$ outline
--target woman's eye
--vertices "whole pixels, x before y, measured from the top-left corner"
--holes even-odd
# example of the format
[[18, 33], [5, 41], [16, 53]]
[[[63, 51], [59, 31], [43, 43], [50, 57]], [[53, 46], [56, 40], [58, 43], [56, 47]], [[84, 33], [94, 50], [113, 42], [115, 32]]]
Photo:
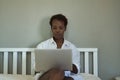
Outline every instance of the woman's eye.
[[54, 27], [53, 29], [58, 29]]
[[60, 27], [59, 29], [62, 30], [64, 29]]
[[53, 26], [52, 29], [57, 29], [57, 28]]

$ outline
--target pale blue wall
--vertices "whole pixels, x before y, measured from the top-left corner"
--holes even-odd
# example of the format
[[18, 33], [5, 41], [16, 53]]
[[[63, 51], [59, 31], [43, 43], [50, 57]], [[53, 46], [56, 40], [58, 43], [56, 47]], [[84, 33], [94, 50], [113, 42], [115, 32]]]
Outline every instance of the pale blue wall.
[[34, 47], [40, 42], [50, 37], [50, 33], [49, 28], [50, 30], [49, 22], [49, 18], [54, 14], [58, 13], [62, 13], [67, 16], [69, 20], [68, 29], [65, 38], [72, 42], [78, 47], [84, 48], [85, 47], [94, 47], [99, 49], [99, 76], [104, 80], [112, 80], [115, 76], [120, 75], [120, 50], [120, 20], [120, 0], [58, 0], [28, 0], [0, 0], [0, 47], [29, 47]]

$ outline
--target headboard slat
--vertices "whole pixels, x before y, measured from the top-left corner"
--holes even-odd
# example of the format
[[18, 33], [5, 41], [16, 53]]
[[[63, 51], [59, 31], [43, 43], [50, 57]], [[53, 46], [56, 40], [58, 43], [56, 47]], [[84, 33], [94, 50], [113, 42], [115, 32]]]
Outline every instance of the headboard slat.
[[98, 75], [98, 55], [97, 51], [98, 50], [94, 51], [93, 58], [93, 68], [94, 68], [93, 72], [97, 77]]
[[13, 74], [17, 74], [17, 51], [14, 51], [13, 54]]
[[22, 74], [25, 75], [26, 75], [26, 51], [23, 51], [22, 54]]
[[6, 74], [8, 74], [8, 51], [5, 51], [4, 54], [4, 68], [3, 66], [4, 70], [3, 73]]
[[87, 51], [85, 51], [85, 73], [89, 73], [89, 52]]
[[35, 59], [34, 61], [35, 54], [34, 56], [34, 51], [32, 51], [31, 54], [31, 75], [34, 75], [34, 66], [35, 68], [34, 63]]

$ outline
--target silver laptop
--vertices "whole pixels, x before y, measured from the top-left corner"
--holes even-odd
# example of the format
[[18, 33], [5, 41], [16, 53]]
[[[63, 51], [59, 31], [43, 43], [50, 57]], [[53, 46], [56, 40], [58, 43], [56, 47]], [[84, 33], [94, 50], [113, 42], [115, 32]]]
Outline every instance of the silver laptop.
[[65, 70], [72, 70], [72, 50], [70, 49], [35, 49], [35, 71], [38, 72], [43, 71], [43, 72], [48, 70], [52, 68], [57, 66]]

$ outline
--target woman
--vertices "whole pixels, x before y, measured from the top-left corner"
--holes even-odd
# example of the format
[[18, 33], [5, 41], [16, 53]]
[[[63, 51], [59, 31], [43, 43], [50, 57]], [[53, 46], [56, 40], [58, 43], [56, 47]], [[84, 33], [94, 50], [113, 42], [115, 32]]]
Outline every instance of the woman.
[[[53, 37], [47, 40], [42, 42], [39, 44], [38, 44], [37, 48], [42, 49], [72, 49], [73, 66], [73, 71], [65, 71], [65, 75], [64, 73], [65, 77], [63, 78], [61, 78], [61, 80], [65, 79], [66, 80], [74, 80], [72, 79], [76, 80], [75, 79], [74, 75], [78, 73], [79, 73], [80, 69], [80, 65], [79, 60], [81, 59], [76, 59], [76, 56], [80, 56], [75, 46], [70, 42], [64, 39], [64, 32], [66, 31], [67, 27], [67, 23], [68, 23], [67, 19], [64, 15], [60, 14], [55, 14], [57, 15], [53, 15], [51, 18], [49, 23], [50, 23], [52, 33]], [[45, 77], [43, 76], [50, 76], [50, 74], [54, 74], [54, 70], [55, 69], [52, 69], [48, 71], [39, 78], [41, 80], [43, 80], [41, 79]], [[56, 72], [60, 74], [54, 75], [48, 78], [52, 78], [56, 76], [63, 77], [60, 75], [63, 75], [62, 70], [56, 69], [55, 70]], [[56, 80], [58, 80], [57, 78]]]

